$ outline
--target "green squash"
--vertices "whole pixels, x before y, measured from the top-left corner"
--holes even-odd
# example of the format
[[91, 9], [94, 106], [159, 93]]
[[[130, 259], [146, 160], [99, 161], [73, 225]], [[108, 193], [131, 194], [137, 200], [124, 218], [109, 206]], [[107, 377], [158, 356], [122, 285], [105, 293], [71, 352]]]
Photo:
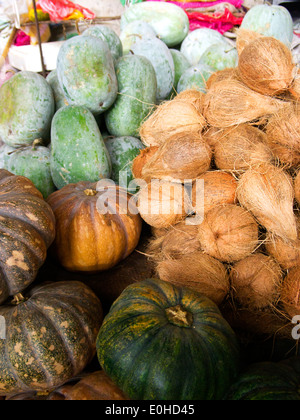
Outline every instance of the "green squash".
[[152, 27], [147, 23], [143, 21], [133, 21], [124, 27], [120, 35], [120, 39], [122, 43], [123, 49], [123, 54], [126, 55], [130, 52], [132, 46], [138, 41], [142, 39], [152, 38], [156, 38], [156, 33]]
[[95, 355], [95, 344], [97, 335], [103, 319], [101, 303], [89, 287], [79, 282], [60, 282], [42, 285], [35, 288], [24, 295], [17, 295], [12, 302], [0, 307], [0, 315], [5, 320], [6, 328], [6, 339], [0, 339], [0, 395], [4, 396], [13, 393], [31, 391], [49, 391], [63, 384], [81, 372]]
[[131, 50], [134, 55], [142, 56], [147, 58], [151, 63], [155, 71], [157, 82], [157, 92], [156, 96], [157, 102], [161, 101], [167, 98], [171, 92], [174, 85], [175, 77], [175, 67], [173, 58], [171, 53], [168, 47], [160, 39], [156, 38], [150, 39], [143, 39], [137, 42], [132, 46]]
[[141, 150], [145, 148], [142, 142], [138, 139], [133, 137], [127, 136], [128, 137], [107, 138], [105, 144], [107, 148], [111, 158], [112, 164], [112, 172], [111, 179], [123, 188], [130, 188], [128, 193], [135, 193], [137, 188], [130, 185], [134, 178], [132, 172], [132, 164], [134, 159], [139, 155]]
[[18, 73], [1, 86], [0, 91], [0, 138], [8, 145], [12, 147], [28, 146], [32, 144], [35, 139], [42, 138], [45, 142], [49, 142], [50, 127], [55, 108], [54, 98], [51, 87], [42, 76], [36, 73], [24, 71]]
[[34, 145], [31, 147], [18, 149], [11, 153], [5, 169], [16, 175], [23, 176], [31, 180], [35, 186], [43, 195], [45, 199], [56, 190], [55, 186], [52, 179], [50, 167], [50, 152], [49, 148], [39, 145]]
[[102, 179], [109, 178], [111, 173], [111, 161], [96, 120], [92, 113], [86, 108], [75, 106], [69, 106], [58, 111], [53, 118], [51, 134], [51, 153], [50, 164], [52, 179], [57, 188], [60, 189], [69, 184], [84, 181], [96, 182]]
[[119, 88], [119, 95], [113, 106], [105, 114], [105, 120], [107, 129], [112, 136], [120, 137], [125, 136], [131, 136], [135, 137], [139, 136], [140, 126], [151, 112], [156, 102], [157, 85], [155, 71], [150, 61], [145, 57], [134, 55], [127, 55], [118, 60], [116, 67], [116, 71]]
[[12, 152], [18, 150], [5, 144], [0, 147], [0, 169], [7, 169], [8, 162], [11, 156]]
[[67, 100], [70, 105], [74, 105], [83, 106], [89, 109], [95, 115], [101, 114], [111, 107], [116, 99], [118, 90], [118, 85], [114, 67], [114, 63], [112, 55], [106, 42], [98, 38], [90, 36], [79, 36], [64, 42], [59, 52], [57, 60], [57, 73], [59, 82]]
[[121, 19], [121, 28], [122, 30], [130, 23], [134, 21], [143, 21], [150, 24], [160, 39], [169, 47], [173, 47], [181, 43], [186, 37], [189, 31], [189, 20], [184, 10], [174, 4], [161, 2], [148, 1], [132, 5], [126, 9]]
[[293, 26], [294, 26], [292, 17], [286, 7], [274, 5], [263, 4], [257, 5], [251, 8], [246, 14], [241, 25], [241, 28], [254, 31], [268, 37], [273, 37], [279, 40], [289, 47], [290, 47], [293, 39]]
[[59, 83], [57, 74], [57, 70], [56, 69], [49, 73], [49, 74], [46, 79], [47, 81], [50, 85], [53, 91], [54, 98], [56, 111], [57, 111], [61, 108], [69, 105], [67, 100], [66, 99], [63, 91]]
[[237, 67], [238, 63], [238, 54], [237, 49], [230, 44], [220, 43], [218, 44], [213, 44], [205, 51], [201, 57], [199, 64], [207, 65], [215, 72], [223, 70], [229, 68], [233, 68]]
[[104, 25], [94, 25], [86, 29], [82, 34], [82, 36], [90, 36], [98, 38], [107, 43], [115, 63], [123, 54], [123, 48], [122, 43], [119, 37], [114, 30]]
[[227, 400], [236, 401], [240, 400], [253, 401], [257, 401], [261, 400], [270, 401], [284, 400], [289, 401], [300, 401], [300, 360], [298, 356], [289, 360], [279, 363], [268, 362], [252, 365], [242, 374], [238, 380], [230, 389], [226, 397]]
[[207, 90], [206, 82], [214, 72], [213, 69], [208, 66], [199, 64], [199, 65], [191, 67], [183, 73], [178, 83], [177, 88], [177, 92], [180, 93], [184, 91], [189, 89], [193, 89], [198, 90], [206, 94]]
[[186, 288], [179, 288], [160, 280], [150, 279], [128, 287], [113, 305], [100, 330], [97, 342], [98, 359], [103, 369], [130, 399], [141, 400], [211, 400], [223, 398], [228, 388], [234, 381], [239, 371], [239, 360], [240, 354], [236, 336], [221, 315], [216, 305], [207, 298]]

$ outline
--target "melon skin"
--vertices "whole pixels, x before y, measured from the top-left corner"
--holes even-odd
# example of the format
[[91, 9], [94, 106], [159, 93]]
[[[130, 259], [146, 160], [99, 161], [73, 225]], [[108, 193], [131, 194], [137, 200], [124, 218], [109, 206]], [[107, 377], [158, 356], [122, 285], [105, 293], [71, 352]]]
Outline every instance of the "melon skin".
[[155, 71], [151, 63], [146, 57], [134, 55], [129, 55], [121, 58], [116, 65], [116, 71], [119, 88], [119, 95], [113, 106], [105, 114], [105, 120], [107, 129], [111, 135], [117, 137], [128, 136], [139, 137], [139, 132], [141, 124], [150, 113], [156, 102], [157, 84]]
[[49, 74], [46, 79], [47, 81], [50, 85], [53, 91], [54, 98], [56, 111], [57, 111], [61, 108], [69, 105], [66, 99], [63, 91], [59, 83], [57, 74], [57, 70], [56, 69], [49, 73]]
[[57, 188], [60, 189], [69, 184], [84, 181], [96, 182], [102, 179], [110, 178], [111, 172], [111, 160], [95, 118], [87, 108], [75, 106], [69, 106], [58, 111], [53, 119], [51, 133], [51, 154], [50, 163], [52, 179]]
[[123, 54], [123, 48], [122, 43], [115, 31], [108, 27], [104, 25], [94, 25], [87, 29], [83, 32], [82, 36], [90, 36], [98, 38], [102, 40], [107, 43], [115, 63]]
[[63, 44], [59, 52], [57, 62], [57, 72], [59, 83], [69, 104], [86, 107], [95, 115], [102, 114], [111, 107], [117, 98], [118, 88], [117, 78], [115, 73], [113, 57], [109, 49], [107, 42], [93, 36], [79, 36], [70, 39]]
[[55, 111], [55, 103], [51, 87], [43, 77], [37, 73], [24, 71], [18, 73], [1, 86], [0, 91], [0, 137], [8, 146], [15, 147], [26, 146], [30, 145], [37, 139], [41, 138], [46, 144], [49, 140], [51, 121]]

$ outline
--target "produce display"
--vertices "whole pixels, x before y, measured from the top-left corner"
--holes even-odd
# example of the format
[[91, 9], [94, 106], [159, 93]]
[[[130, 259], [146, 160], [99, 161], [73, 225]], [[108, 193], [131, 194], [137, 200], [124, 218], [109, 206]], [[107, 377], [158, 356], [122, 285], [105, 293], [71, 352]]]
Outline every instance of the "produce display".
[[46, 74], [18, 70], [0, 88], [0, 399], [15, 400], [190, 401], [213, 400], [299, 400], [300, 368], [298, 350], [300, 311], [300, 110], [300, 69], [294, 48], [292, 16], [285, 7], [264, 4], [249, 8], [240, 27], [227, 32], [206, 27], [192, 27], [190, 14], [180, 2], [156, 1], [127, 2], [120, 23], [120, 34], [104, 24], [91, 23], [82, 31], [63, 42], [58, 54], [56, 69]]

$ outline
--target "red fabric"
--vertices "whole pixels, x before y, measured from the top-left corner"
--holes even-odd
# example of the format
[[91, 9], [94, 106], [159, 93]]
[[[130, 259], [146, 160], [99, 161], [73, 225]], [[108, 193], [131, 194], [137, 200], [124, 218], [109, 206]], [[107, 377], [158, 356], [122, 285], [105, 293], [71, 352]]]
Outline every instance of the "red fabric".
[[199, 12], [186, 12], [189, 18], [190, 22], [190, 30], [192, 31], [199, 28], [204, 27], [210, 28], [219, 31], [222, 35], [227, 31], [231, 30], [235, 25], [241, 25], [242, 21], [243, 21], [243, 17], [239, 18], [235, 17], [230, 11], [230, 10], [226, 8], [224, 13], [217, 12], [213, 14], [209, 15], [203, 14]]
[[67, 0], [39, 0], [36, 5], [45, 12], [49, 14], [52, 21], [64, 20], [71, 16], [75, 10], [79, 11], [83, 14], [86, 19], [93, 19], [96, 17], [94, 13], [88, 9], [81, 6], [73, 3]]

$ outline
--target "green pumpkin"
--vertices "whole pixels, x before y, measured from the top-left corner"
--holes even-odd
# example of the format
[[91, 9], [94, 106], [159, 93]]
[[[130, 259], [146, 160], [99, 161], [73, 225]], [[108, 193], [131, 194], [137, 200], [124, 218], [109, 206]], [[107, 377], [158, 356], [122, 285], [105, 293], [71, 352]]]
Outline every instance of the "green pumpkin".
[[18, 73], [1, 86], [0, 91], [0, 138], [8, 145], [12, 147], [28, 146], [32, 144], [35, 139], [42, 138], [45, 142], [49, 142], [49, 137], [51, 122], [55, 109], [55, 103], [51, 87], [43, 77], [36, 73], [24, 71]]
[[0, 316], [5, 320], [6, 328], [6, 339], [0, 339], [0, 395], [4, 396], [13, 393], [31, 391], [49, 391], [63, 384], [70, 379], [79, 374], [94, 357], [96, 337], [102, 322], [102, 305], [90, 288], [79, 282], [59, 282], [39, 286], [28, 292], [25, 296], [17, 295], [11, 303], [0, 307]]
[[226, 399], [235, 401], [242, 400], [254, 401], [264, 400], [268, 401], [287, 400], [300, 401], [300, 357], [296, 357], [284, 362], [278, 363], [267, 362], [256, 364], [251, 366], [242, 374], [238, 380], [230, 389]]
[[[128, 188], [133, 180], [132, 167], [133, 160], [139, 155], [141, 150], [145, 148], [142, 142], [138, 139], [133, 137], [127, 136], [128, 137], [106, 138], [105, 144], [107, 148], [111, 158], [112, 164], [112, 172], [111, 179], [119, 185], [124, 188]], [[129, 190], [130, 193], [134, 193], [136, 191], [136, 187], [134, 187], [133, 190]]]
[[83, 107], [75, 106], [69, 106], [61, 109], [56, 113], [52, 121], [51, 140], [51, 153], [50, 164], [52, 179], [57, 188], [60, 189], [69, 184], [84, 181], [96, 182], [101, 179], [110, 178], [111, 170], [111, 160], [95, 118], [89, 110]]
[[141, 400], [211, 400], [223, 398], [228, 388], [234, 381], [239, 371], [239, 348], [235, 334], [222, 316], [216, 305], [207, 298], [186, 288], [179, 288], [160, 280], [150, 279], [128, 287], [113, 305], [100, 330], [97, 342], [98, 359], [103, 369], [130, 399]]
[[5, 169], [16, 175], [23, 176], [31, 180], [35, 186], [43, 195], [45, 199], [56, 190], [55, 186], [52, 179], [50, 167], [50, 152], [49, 148], [39, 145], [34, 145], [31, 147], [17, 149], [10, 154]]

